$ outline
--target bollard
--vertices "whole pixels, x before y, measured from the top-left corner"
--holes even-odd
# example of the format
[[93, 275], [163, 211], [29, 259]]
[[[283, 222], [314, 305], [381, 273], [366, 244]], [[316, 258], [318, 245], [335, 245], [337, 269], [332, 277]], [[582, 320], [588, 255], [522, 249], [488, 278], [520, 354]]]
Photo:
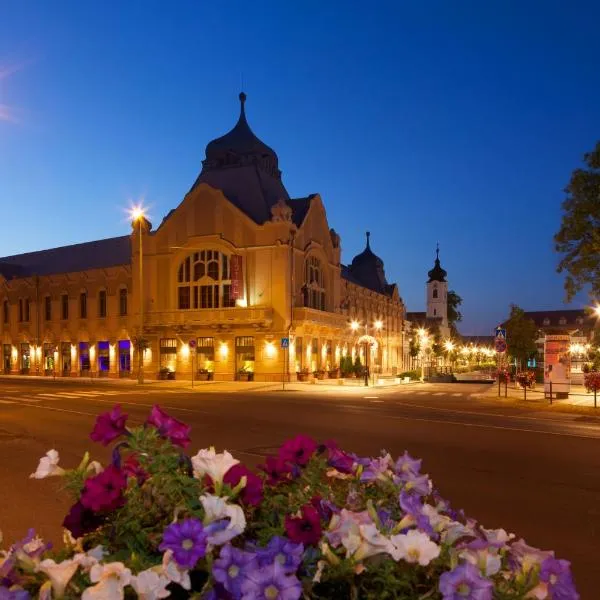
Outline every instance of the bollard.
[[552, 381], [549, 382], [550, 394], [550, 404], [552, 404], [553, 395], [552, 392]]

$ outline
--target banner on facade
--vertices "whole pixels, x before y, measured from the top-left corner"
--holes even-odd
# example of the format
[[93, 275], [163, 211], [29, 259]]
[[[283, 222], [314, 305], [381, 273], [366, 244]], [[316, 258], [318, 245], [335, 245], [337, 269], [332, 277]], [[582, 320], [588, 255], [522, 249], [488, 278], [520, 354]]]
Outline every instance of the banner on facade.
[[234, 301], [243, 297], [243, 281], [242, 256], [238, 255], [232, 255], [230, 260], [231, 278], [231, 297]]

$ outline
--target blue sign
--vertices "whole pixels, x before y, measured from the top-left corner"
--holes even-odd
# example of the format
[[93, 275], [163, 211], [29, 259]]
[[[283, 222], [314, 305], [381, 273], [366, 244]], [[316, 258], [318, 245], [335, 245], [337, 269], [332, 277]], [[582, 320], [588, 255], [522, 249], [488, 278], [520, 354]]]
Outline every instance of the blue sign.
[[497, 327], [495, 330], [495, 337], [498, 339], [506, 339], [506, 329], [504, 328]]
[[193, 339], [189, 341], [189, 346], [192, 350], [193, 349], [195, 348], [197, 343], [195, 339]]
[[281, 348], [289, 348], [289, 338], [281, 338]]

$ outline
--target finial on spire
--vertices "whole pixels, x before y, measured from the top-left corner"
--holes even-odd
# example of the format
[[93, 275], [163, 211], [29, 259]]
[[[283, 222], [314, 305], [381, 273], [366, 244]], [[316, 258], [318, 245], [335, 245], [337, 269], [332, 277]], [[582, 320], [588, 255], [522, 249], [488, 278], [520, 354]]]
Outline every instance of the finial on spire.
[[366, 245], [367, 249], [370, 249], [370, 235], [371, 235], [369, 231], [367, 231], [366, 234]]
[[436, 249], [436, 260], [439, 260], [439, 242], [437, 242]]

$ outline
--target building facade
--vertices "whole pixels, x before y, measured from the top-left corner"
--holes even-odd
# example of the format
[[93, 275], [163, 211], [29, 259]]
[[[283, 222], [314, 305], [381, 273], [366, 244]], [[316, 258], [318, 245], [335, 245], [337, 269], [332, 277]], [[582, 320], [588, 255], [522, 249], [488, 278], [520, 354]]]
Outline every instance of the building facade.
[[[388, 284], [381, 259], [372, 252], [368, 235], [366, 249], [347, 266], [341, 263], [341, 237], [329, 226], [323, 201], [318, 194], [292, 199], [284, 187], [276, 153], [253, 134], [245, 115], [246, 96], [241, 93], [239, 121], [229, 133], [208, 143], [200, 175], [181, 203], [165, 217], [155, 230], [144, 216], [133, 222], [131, 235], [14, 256], [0, 258], [0, 300], [3, 306], [0, 327], [2, 366], [5, 373], [136, 377], [140, 362], [147, 377], [165, 376], [188, 379], [197, 372], [216, 380], [252, 379], [264, 381], [293, 380], [298, 372], [330, 372], [333, 377], [343, 355], [368, 357], [376, 372], [392, 374], [403, 369], [405, 309], [396, 284]], [[376, 338], [370, 348], [358, 343], [359, 333], [348, 326], [355, 319]]]

